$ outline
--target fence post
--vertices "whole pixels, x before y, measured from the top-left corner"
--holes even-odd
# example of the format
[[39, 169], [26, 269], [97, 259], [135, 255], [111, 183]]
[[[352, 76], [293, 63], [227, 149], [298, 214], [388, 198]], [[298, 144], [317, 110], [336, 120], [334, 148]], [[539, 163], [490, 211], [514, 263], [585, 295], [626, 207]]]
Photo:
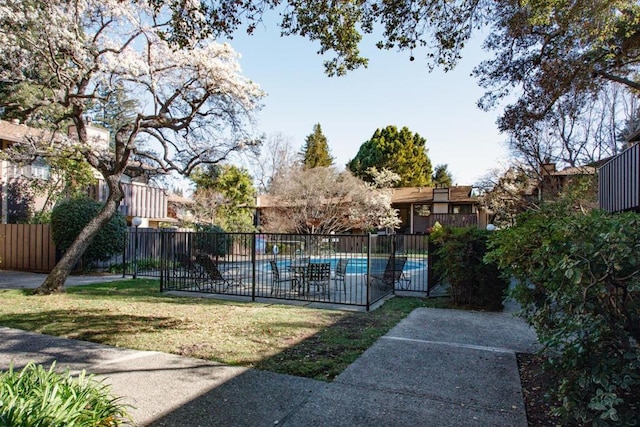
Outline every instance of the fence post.
[[127, 247], [129, 243], [129, 232], [128, 227], [127, 229], [124, 233], [124, 241], [125, 243], [123, 247], [122, 258], [122, 278], [125, 278], [126, 274], [126, 259]]
[[433, 248], [430, 237], [431, 236], [427, 235], [427, 297], [429, 297], [433, 281], [434, 281], [433, 272], [433, 265], [432, 248]]
[[256, 297], [256, 239], [257, 239], [255, 231], [252, 234], [251, 256], [252, 274], [252, 293], [251, 298], [255, 303]]
[[367, 236], [368, 241], [367, 244], [367, 264], [366, 271], [367, 269], [366, 280], [366, 311], [368, 312], [370, 309], [370, 281], [371, 259], [371, 245], [372, 241], [371, 237], [371, 233], [368, 233]]
[[165, 240], [165, 234], [163, 229], [160, 229], [160, 236], [159, 234], [160, 242], [160, 292], [164, 292], [164, 286], [165, 276], [169, 272], [165, 270], [169, 267], [166, 259], [166, 248], [164, 240]]

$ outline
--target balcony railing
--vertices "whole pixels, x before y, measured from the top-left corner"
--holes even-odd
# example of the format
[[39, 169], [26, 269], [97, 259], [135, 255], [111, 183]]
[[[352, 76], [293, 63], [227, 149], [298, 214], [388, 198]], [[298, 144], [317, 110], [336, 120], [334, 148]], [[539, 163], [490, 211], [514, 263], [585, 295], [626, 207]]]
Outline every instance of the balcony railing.
[[[167, 218], [167, 198], [163, 189], [152, 187], [142, 183], [122, 183], [122, 187], [124, 192], [124, 199], [121, 201], [120, 210], [125, 216], [136, 216], [146, 218]], [[102, 180], [97, 186], [92, 187], [89, 191], [89, 195], [96, 200], [103, 202], [108, 198], [108, 188]]]
[[432, 227], [437, 221], [441, 226], [462, 227], [466, 227], [477, 226], [478, 222], [477, 214], [473, 213], [474, 214], [431, 214], [428, 218], [428, 227]]

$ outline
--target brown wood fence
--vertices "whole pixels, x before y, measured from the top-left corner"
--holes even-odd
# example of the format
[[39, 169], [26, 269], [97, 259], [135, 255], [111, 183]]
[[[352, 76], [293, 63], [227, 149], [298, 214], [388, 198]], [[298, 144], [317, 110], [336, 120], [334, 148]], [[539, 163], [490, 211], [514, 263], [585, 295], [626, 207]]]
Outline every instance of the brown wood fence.
[[49, 224], [0, 224], [0, 269], [9, 270], [16, 270], [48, 273], [55, 266], [56, 258], [56, 251], [55, 246], [51, 238], [51, 230]]

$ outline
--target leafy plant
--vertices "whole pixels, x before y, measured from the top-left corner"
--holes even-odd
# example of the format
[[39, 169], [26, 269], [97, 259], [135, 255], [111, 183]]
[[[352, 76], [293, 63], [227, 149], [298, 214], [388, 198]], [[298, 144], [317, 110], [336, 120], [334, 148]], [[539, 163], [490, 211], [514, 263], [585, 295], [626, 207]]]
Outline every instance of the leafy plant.
[[194, 240], [196, 250], [200, 253], [217, 256], [224, 256], [227, 254], [231, 241], [229, 237], [221, 227], [216, 225], [205, 225], [201, 224], [196, 226], [196, 232]]
[[467, 305], [472, 307], [496, 311], [502, 309], [504, 296], [508, 287], [507, 281], [502, 278], [495, 262], [485, 262], [484, 257], [487, 250], [487, 239], [489, 232], [472, 227], [468, 228], [444, 228], [438, 231], [438, 236], [433, 239], [434, 253], [433, 267], [437, 276], [450, 284], [454, 305]]
[[[51, 214], [51, 224], [53, 240], [59, 250], [66, 251], [89, 221], [96, 216], [102, 207], [100, 203], [88, 198], [79, 198], [63, 201], [56, 205]], [[106, 261], [114, 255], [122, 253], [125, 243], [126, 220], [118, 211], [114, 216], [98, 233], [83, 255], [82, 260], [83, 264], [87, 265], [94, 261]]]
[[640, 418], [640, 407], [636, 398], [640, 393], [640, 246], [640, 216], [632, 213], [613, 215], [600, 211], [585, 213], [568, 203], [556, 203], [537, 212], [529, 212], [518, 217], [517, 226], [497, 232], [491, 239], [488, 259], [497, 262], [506, 275], [515, 277], [519, 282], [514, 291], [515, 298], [523, 306], [522, 315], [535, 328], [548, 356], [548, 369], [556, 373], [557, 380], [552, 386], [554, 413], [561, 415], [566, 423], [591, 423], [595, 425], [622, 425], [634, 423]]
[[55, 372], [55, 361], [47, 371], [42, 365], [30, 363], [20, 371], [15, 371], [12, 366], [5, 372], [0, 374], [0, 426], [38, 426], [59, 427], [75, 425], [104, 427], [131, 424], [125, 405], [121, 403], [119, 398], [112, 397], [107, 386], [87, 375], [84, 371], [76, 378], [71, 377], [68, 370], [63, 374]]

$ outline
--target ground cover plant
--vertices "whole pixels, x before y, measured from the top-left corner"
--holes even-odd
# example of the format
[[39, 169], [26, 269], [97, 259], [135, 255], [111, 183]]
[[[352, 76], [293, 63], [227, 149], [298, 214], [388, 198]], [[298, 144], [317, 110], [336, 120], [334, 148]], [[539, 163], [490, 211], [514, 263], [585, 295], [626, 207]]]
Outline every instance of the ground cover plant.
[[55, 372], [55, 362], [48, 370], [42, 366], [31, 363], [20, 370], [15, 370], [11, 366], [7, 372], [0, 372], [0, 426], [45, 426], [49, 427], [88, 426], [105, 427], [131, 424], [125, 405], [119, 402], [118, 398], [111, 396], [108, 386], [97, 381], [83, 372], [74, 378], [68, 371], [61, 373]]

